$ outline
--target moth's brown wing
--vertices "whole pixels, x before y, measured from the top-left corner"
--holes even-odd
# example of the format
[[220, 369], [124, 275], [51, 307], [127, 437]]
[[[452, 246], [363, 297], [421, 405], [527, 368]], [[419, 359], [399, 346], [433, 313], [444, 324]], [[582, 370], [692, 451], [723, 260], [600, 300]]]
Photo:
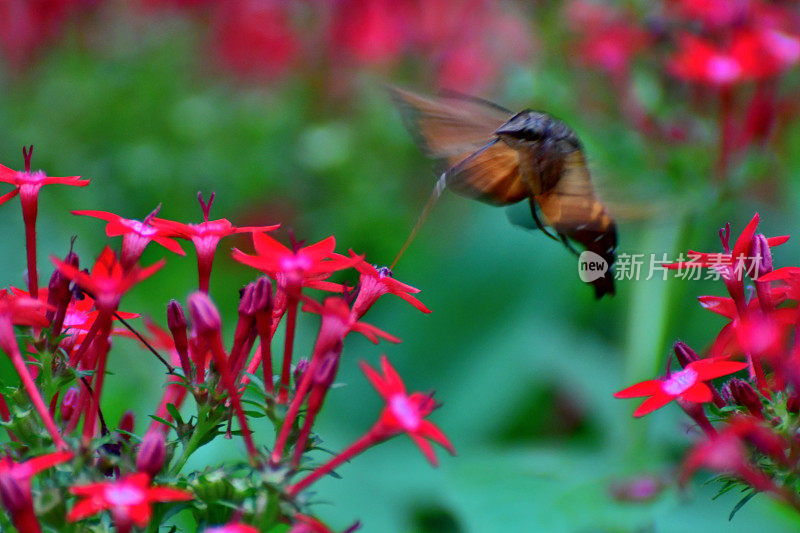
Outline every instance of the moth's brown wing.
[[509, 120], [513, 113], [501, 107], [476, 98], [450, 94], [437, 98], [425, 97], [412, 92], [390, 87], [391, 98], [399, 108], [408, 128], [425, 154], [435, 158], [449, 158], [458, 157], [459, 162], [468, 154], [480, 149], [495, 138], [494, 131]]
[[582, 151], [575, 151], [565, 157], [561, 177], [553, 188], [541, 194], [535, 195], [535, 200], [546, 221], [556, 232], [569, 238], [604, 258], [610, 267], [604, 277], [592, 282], [598, 299], [606, 293], [614, 294], [613, 272], [612, 267], [615, 261], [615, 252], [617, 244], [616, 225], [603, 204], [597, 197], [592, 186], [588, 169]]
[[530, 195], [530, 191], [520, 175], [519, 158], [518, 152], [499, 140], [495, 140], [462, 159], [458, 156], [454, 156], [449, 159], [451, 168], [445, 172], [444, 176], [447, 187], [457, 193], [494, 205], [507, 205], [521, 201]]

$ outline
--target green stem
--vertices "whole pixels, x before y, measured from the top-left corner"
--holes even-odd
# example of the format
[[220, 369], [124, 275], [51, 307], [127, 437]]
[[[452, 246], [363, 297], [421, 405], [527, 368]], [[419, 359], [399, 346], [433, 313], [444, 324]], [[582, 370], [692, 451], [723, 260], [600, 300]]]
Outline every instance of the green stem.
[[[663, 275], [659, 270], [653, 271], [653, 279], [646, 280], [651, 266], [651, 256], [646, 254], [640, 277], [630, 285], [633, 289], [627, 323], [627, 341], [624, 354], [623, 378], [622, 383], [629, 384], [648, 379], [652, 379], [660, 373], [667, 347], [666, 337], [668, 328], [671, 293], [677, 280], [671, 280], [669, 271], [666, 281], [662, 279]], [[654, 223], [645, 229], [640, 249], [650, 251], [663, 250], [670, 254], [674, 254], [678, 248], [686, 230], [687, 215], [678, 213], [672, 224]], [[647, 452], [647, 424], [644, 420], [630, 418], [629, 424], [630, 446], [628, 452], [631, 457], [640, 457]], [[675, 256], [667, 256], [667, 261], [671, 262], [675, 260]], [[660, 263], [662, 258], [656, 254], [655, 262]]]
[[46, 349], [41, 351], [42, 359], [42, 371], [41, 373], [43, 381], [43, 387], [45, 392], [46, 400], [49, 403], [56, 392], [53, 386], [53, 381], [52, 364], [54, 353]]
[[198, 406], [198, 421], [189, 440], [183, 447], [182, 453], [170, 471], [171, 476], [179, 473], [190, 457], [200, 446], [201, 441], [211, 426], [208, 422], [208, 409], [203, 406]]

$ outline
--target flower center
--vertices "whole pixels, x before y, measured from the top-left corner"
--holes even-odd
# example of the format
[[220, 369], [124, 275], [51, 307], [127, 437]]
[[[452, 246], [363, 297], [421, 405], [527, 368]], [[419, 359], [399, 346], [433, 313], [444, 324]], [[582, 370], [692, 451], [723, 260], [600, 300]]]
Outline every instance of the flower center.
[[417, 410], [406, 395], [402, 394], [395, 394], [388, 400], [388, 405], [392, 413], [405, 430], [414, 431], [420, 426], [420, 419]]
[[104, 495], [107, 502], [114, 506], [129, 506], [141, 504], [145, 501], [145, 496], [140, 488], [126, 484], [122, 484], [120, 485], [112, 485], [105, 488]]
[[157, 233], [156, 229], [141, 222], [136, 220], [126, 219], [121, 219], [120, 221], [125, 227], [129, 228], [134, 232], [142, 236], [147, 237], [151, 237]]
[[740, 75], [742, 71], [740, 64], [735, 60], [729, 57], [722, 55], [715, 55], [709, 59], [706, 66], [709, 77], [714, 81], [718, 83], [727, 83], [735, 81]]
[[696, 384], [698, 375], [696, 371], [691, 368], [687, 368], [681, 371], [672, 373], [669, 379], [664, 380], [661, 385], [663, 391], [668, 394], [674, 396], [678, 396]]
[[17, 178], [21, 184], [25, 184], [36, 185], [40, 184], [46, 177], [46, 173], [40, 170], [30, 172], [17, 172]]
[[280, 267], [283, 272], [290, 272], [297, 271], [304, 272], [310, 269], [312, 265], [312, 263], [310, 259], [304, 255], [300, 254], [299, 255], [287, 256], [280, 260]]
[[66, 327], [76, 326], [85, 324], [89, 316], [88, 312], [73, 310], [68, 310], [65, 314], [63, 321], [63, 326]]

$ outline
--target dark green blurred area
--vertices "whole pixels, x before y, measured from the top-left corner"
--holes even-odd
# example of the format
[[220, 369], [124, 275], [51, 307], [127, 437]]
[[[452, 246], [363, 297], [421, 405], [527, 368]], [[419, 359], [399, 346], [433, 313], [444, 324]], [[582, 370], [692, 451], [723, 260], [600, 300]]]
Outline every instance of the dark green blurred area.
[[[791, 531], [800, 527], [800, 518], [759, 495], [727, 523], [736, 494], [711, 502], [715, 487], [695, 484], [682, 493], [673, 484], [675, 467], [695, 435], [675, 404], [637, 421], [631, 418], [635, 402], [612, 399], [614, 391], [661, 372], [672, 341], [680, 338], [699, 350], [711, 342], [724, 322], [696, 305], [697, 294], [722, 294], [722, 283], [664, 280], [618, 282], [617, 297], [596, 302], [577, 276], [574, 256], [547, 237], [510, 226], [503, 212], [447, 193], [394, 273], [399, 279], [422, 289], [421, 298], [434, 312], [425, 316], [387, 295], [365, 320], [403, 338], [403, 344], [377, 346], [349, 337], [339, 381], [347, 385], [332, 392], [316, 429], [329, 449], [341, 449], [372, 425], [382, 404], [357, 367], [358, 358], [374, 363], [386, 352], [413, 390], [435, 389], [443, 406], [431, 417], [450, 437], [460, 454], [433, 470], [404, 435], [369, 452], [319, 484], [317, 514], [339, 530], [360, 518], [364, 531], [397, 532], [573, 531]], [[35, 144], [34, 166], [56, 176], [80, 174], [93, 180], [89, 188], [46, 187], [40, 197], [40, 257], [66, 253], [71, 235], [84, 264], [90, 263], [107, 241], [98, 220], [68, 215], [73, 209], [99, 209], [138, 219], [162, 203], [162, 217], [182, 221], [200, 221], [196, 192], [217, 192], [212, 218], [226, 217], [238, 225], [283, 223], [279, 236], [287, 243], [286, 228], [311, 242], [335, 234], [340, 252], [352, 248], [377, 264], [389, 263], [409, 231], [435, 180], [433, 164], [418, 153], [381, 85], [387, 81], [431, 92], [414, 76], [389, 79], [364, 71], [351, 80], [352, 94], [328, 95], [323, 84], [301, 72], [272, 86], [246, 86], [205, 73], [195, 52], [192, 28], [177, 20], [141, 35], [120, 31], [106, 51], [88, 51], [70, 37], [22, 76], [3, 79], [0, 100], [0, 162], [15, 169], [22, 166], [21, 145]], [[530, 106], [547, 110], [573, 125], [583, 139], [597, 181], [642, 208], [647, 215], [619, 223], [620, 252], [675, 256], [682, 249], [719, 250], [716, 229], [730, 220], [736, 233], [759, 210], [766, 235], [793, 233], [800, 225], [796, 184], [800, 166], [797, 152], [749, 154], [733, 173], [729, 194], [721, 195], [709, 182], [714, 163], [714, 135], [705, 146], [654, 146], [610, 113], [581, 106], [578, 94], [593, 86], [597, 100], [608, 102], [601, 76], [571, 68], [555, 48], [542, 51], [535, 65], [511, 69], [492, 98], [511, 108]], [[102, 409], [110, 422], [133, 408], [140, 432], [159, 399], [163, 377], [160, 365], [131, 341], [119, 340], [114, 350]], [[186, 258], [168, 257], [168, 267], [125, 297], [123, 309], [149, 314], [163, 325], [167, 300], [182, 299], [197, 286], [193, 250]], [[219, 249], [210, 291], [233, 330], [238, 289], [256, 274], [229, 259], [230, 247], [250, 248], [247, 239], [230, 238]], [[3, 283], [21, 286], [25, 262], [21, 219], [17, 200], [1, 207], [5, 226], [0, 239]], [[642, 473], [663, 477], [668, 487], [650, 503], [623, 503], [610, 497], [611, 483]], [[243, 455], [240, 442], [222, 441], [201, 450], [191, 464], [196, 467]], [[308, 354], [319, 318], [303, 314], [298, 354]], [[667, 101], [645, 71], [638, 82], [655, 109]], [[800, 245], [791, 240], [776, 253], [776, 266], [794, 264]], [[798, 146], [800, 126], [785, 131], [785, 147]], [[150, 264], [166, 253], [152, 246], [142, 262]], [[269, 444], [273, 436], [262, 427], [258, 441]], [[3, 380], [15, 379], [4, 360]]]

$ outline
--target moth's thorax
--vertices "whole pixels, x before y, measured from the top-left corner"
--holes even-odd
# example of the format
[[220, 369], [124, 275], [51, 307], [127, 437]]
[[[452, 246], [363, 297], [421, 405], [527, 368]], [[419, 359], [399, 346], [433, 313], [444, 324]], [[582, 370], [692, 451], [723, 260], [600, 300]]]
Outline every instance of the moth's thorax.
[[567, 124], [544, 113], [528, 110], [524, 110], [513, 117], [494, 132], [511, 147], [516, 147], [521, 144], [534, 143], [547, 144], [549, 148], [554, 149], [566, 154], [580, 148], [580, 143], [575, 133]]

